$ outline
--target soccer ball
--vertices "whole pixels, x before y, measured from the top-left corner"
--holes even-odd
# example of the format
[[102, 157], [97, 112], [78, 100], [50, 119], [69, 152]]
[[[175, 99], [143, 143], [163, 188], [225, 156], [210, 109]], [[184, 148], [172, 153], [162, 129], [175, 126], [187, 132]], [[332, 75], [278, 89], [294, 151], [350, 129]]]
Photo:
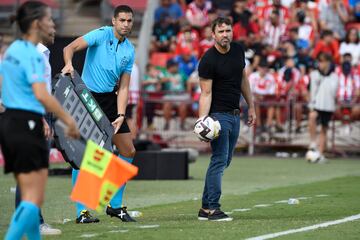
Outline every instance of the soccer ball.
[[309, 150], [308, 150], [305, 156], [307, 162], [311, 163], [315, 163], [319, 161], [321, 157], [321, 155], [319, 151], [315, 150], [311, 150], [313, 149]]
[[221, 126], [219, 121], [210, 116], [206, 116], [199, 118], [196, 122], [194, 128], [194, 132], [200, 140], [204, 141], [209, 142], [215, 139], [219, 136], [221, 130]]

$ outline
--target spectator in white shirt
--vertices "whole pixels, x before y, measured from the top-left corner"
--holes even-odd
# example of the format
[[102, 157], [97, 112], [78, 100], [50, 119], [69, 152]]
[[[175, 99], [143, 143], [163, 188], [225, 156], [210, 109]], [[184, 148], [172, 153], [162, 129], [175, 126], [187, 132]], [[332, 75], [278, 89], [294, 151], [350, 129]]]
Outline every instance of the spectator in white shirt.
[[356, 28], [352, 28], [348, 30], [345, 39], [345, 41], [340, 44], [340, 47], [339, 52], [342, 56], [347, 53], [351, 54], [352, 56], [352, 65], [358, 65], [360, 61], [360, 49], [359, 32]]
[[[268, 65], [266, 59], [262, 59], [258, 66], [258, 71], [254, 72], [255, 73], [250, 74], [249, 79], [250, 86], [256, 102], [255, 108], [257, 117], [256, 122], [257, 132], [265, 132], [269, 131], [272, 124], [272, 120], [274, 117], [275, 109], [273, 105], [260, 105], [270, 101], [275, 101], [276, 85], [276, 81], [273, 75], [269, 72]], [[262, 110], [264, 107], [266, 110], [266, 120], [265, 125], [262, 121]]]

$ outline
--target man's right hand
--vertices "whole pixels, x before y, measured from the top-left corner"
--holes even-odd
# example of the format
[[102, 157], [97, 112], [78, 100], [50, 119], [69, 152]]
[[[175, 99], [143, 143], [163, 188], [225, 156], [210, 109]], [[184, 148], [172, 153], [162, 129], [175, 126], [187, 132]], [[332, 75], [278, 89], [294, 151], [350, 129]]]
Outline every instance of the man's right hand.
[[79, 139], [80, 137], [80, 133], [75, 121], [72, 117], [69, 117], [68, 121], [66, 121], [67, 128], [65, 130], [65, 134], [68, 138], [69, 137], [76, 139]]
[[66, 64], [61, 71], [62, 74], [64, 75], [70, 73], [70, 74], [73, 79], [74, 75], [74, 69], [71, 63], [67, 64]]
[[249, 127], [253, 126], [256, 122], [256, 112], [254, 108], [255, 107], [250, 107], [248, 110], [248, 121], [247, 123]]

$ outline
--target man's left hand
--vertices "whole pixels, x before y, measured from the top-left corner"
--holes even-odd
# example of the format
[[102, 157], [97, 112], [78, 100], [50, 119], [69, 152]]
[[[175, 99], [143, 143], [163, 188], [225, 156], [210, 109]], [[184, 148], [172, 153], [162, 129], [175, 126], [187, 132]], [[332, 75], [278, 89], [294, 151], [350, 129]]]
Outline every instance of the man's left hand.
[[112, 124], [114, 128], [114, 134], [116, 134], [118, 130], [119, 130], [125, 119], [125, 117], [123, 116], [119, 116], [116, 120], [112, 122]]

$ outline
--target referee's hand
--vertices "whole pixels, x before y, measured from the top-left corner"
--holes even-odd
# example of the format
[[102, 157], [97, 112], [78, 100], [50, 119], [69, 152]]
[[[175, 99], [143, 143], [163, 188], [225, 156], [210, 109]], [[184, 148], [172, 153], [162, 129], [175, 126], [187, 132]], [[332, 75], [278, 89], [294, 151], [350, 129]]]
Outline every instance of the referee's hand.
[[65, 130], [65, 134], [66, 136], [71, 138], [78, 139], [80, 138], [80, 133], [75, 121], [71, 116], [68, 121], [66, 121], [67, 128]]
[[43, 128], [44, 134], [46, 138], [47, 139], [51, 139], [53, 136], [53, 132], [46, 120], [43, 118], [42, 117], [43, 124]]
[[62, 74], [64, 75], [69, 73], [73, 79], [74, 75], [74, 69], [71, 63], [68, 64], [66, 64], [61, 71]]
[[119, 116], [116, 120], [112, 122], [112, 124], [114, 128], [114, 134], [116, 134], [120, 128], [123, 123], [125, 119], [125, 117], [123, 116]]

